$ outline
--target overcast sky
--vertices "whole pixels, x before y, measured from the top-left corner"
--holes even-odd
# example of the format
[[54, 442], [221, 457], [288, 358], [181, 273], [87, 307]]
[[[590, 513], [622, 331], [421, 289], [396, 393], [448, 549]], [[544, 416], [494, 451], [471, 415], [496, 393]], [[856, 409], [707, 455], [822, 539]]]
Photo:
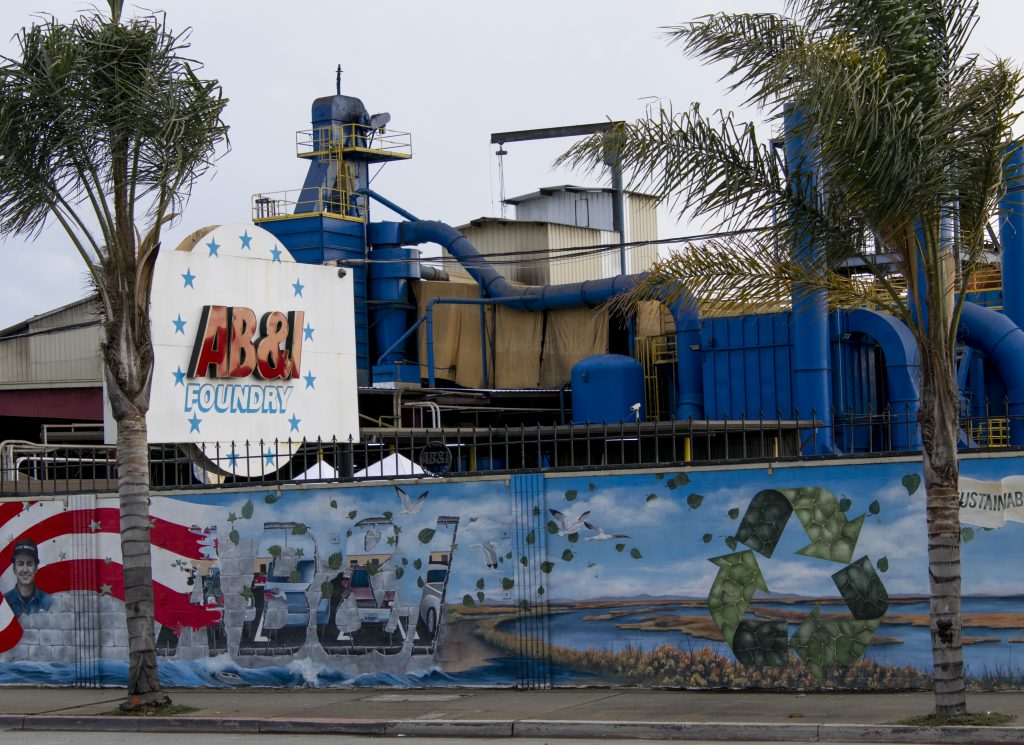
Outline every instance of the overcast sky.
[[[652, 100], [669, 99], [678, 110], [700, 100], [705, 110], [737, 109], [740, 96], [726, 97], [717, 79], [724, 68], [706, 68], [664, 43], [661, 29], [714, 11], [779, 11], [780, 0], [689, 0], [685, 2], [598, 0], [518, 0], [514, 5], [464, 0], [392, 0], [386, 3], [319, 2], [268, 0], [152, 0], [138, 5], [166, 10], [171, 28], [193, 27], [191, 55], [205, 63], [204, 76], [220, 79], [228, 99], [231, 150], [219, 162], [215, 173], [198, 184], [182, 217], [165, 238], [163, 246], [173, 248], [184, 235], [203, 225], [249, 220], [251, 193], [296, 188], [303, 182], [306, 164], [295, 157], [294, 131], [308, 128], [311, 100], [334, 92], [336, 65], [343, 66], [342, 92], [361, 98], [370, 112], [391, 112], [391, 128], [412, 133], [413, 160], [384, 167], [371, 186], [417, 216], [459, 225], [479, 216], [500, 216], [497, 158], [488, 138], [492, 132], [637, 118]], [[55, 225], [34, 241], [12, 238], [0, 241], [4, 261], [0, 279], [0, 329], [88, 294], [80, 260]], [[604, 185], [599, 177], [551, 170], [551, 161], [571, 143], [568, 139], [506, 144], [505, 173], [507, 197], [555, 184]], [[986, 56], [1023, 57], [1018, 40], [1024, 14], [1020, 0], [981, 0], [981, 21], [974, 36], [974, 50]], [[0, 5], [0, 54], [16, 53], [12, 37], [41, 10], [66, 21], [91, 5], [81, 0], [8, 0]], [[659, 223], [661, 237], [685, 234], [689, 226], [673, 222], [665, 211]], [[391, 219], [389, 212], [378, 208], [374, 219]]]

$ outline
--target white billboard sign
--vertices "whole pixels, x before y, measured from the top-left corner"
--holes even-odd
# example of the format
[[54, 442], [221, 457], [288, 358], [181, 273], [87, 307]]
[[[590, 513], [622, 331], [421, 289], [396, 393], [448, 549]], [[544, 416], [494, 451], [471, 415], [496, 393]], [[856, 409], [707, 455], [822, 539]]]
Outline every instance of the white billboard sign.
[[275, 470], [299, 441], [358, 439], [358, 413], [352, 275], [335, 267], [297, 263], [274, 235], [250, 223], [218, 226], [191, 244], [159, 253], [150, 306], [155, 359], [151, 404], [147, 422], [150, 443], [197, 443], [226, 472], [246, 475]]

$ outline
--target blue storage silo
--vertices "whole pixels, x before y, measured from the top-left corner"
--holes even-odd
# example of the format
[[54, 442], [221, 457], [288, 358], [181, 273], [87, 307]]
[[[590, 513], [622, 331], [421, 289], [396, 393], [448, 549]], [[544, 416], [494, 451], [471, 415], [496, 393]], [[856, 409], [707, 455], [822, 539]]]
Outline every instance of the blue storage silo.
[[572, 419], [574, 424], [607, 422], [611, 423], [639, 421], [644, 420], [644, 381], [642, 364], [627, 356], [612, 354], [603, 354], [585, 358], [574, 365], [571, 371], [572, 401]]

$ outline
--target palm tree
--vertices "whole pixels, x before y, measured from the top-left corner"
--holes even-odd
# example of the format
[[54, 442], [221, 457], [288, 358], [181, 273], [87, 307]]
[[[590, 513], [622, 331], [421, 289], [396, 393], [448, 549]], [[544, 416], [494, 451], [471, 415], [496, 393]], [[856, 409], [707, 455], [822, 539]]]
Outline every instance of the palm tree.
[[109, 0], [109, 19], [96, 10], [65, 25], [49, 16], [19, 32], [20, 59], [0, 59], [0, 233], [36, 236], [50, 219], [61, 225], [86, 266], [101, 305], [104, 328], [102, 350], [107, 394], [117, 426], [117, 466], [130, 664], [126, 706], [168, 703], [159, 683], [155, 653], [149, 507], [149, 464], [146, 417], [149, 406], [153, 363], [149, 308], [152, 274], [163, 228], [188, 196], [192, 185], [212, 164], [217, 146], [226, 139], [227, 128], [220, 117], [226, 103], [217, 81], [199, 79], [195, 62], [181, 55], [187, 47], [187, 33], [172, 33], [162, 16], [150, 15], [122, 20], [122, 0]]
[[[720, 240], [671, 255], [622, 303], [625, 309], [640, 299], [671, 296], [682, 285], [707, 306], [792, 303], [826, 292], [833, 305], [881, 304], [911, 328], [920, 354], [920, 411], [927, 521], [936, 715], [946, 717], [966, 711], [960, 611], [960, 539], [957, 442], [959, 394], [955, 376], [955, 338], [964, 289], [981, 253], [1002, 186], [1002, 164], [1021, 87], [1021, 71], [1003, 59], [984, 62], [966, 51], [979, 9], [973, 0], [790, 0], [784, 14], [715, 14], [668, 30], [668, 37], [705, 62], [727, 62], [731, 86], [749, 91], [748, 102], [770, 117], [787, 119], [788, 179], [776, 141], [759, 138], [752, 124], [738, 124], [730, 114], [706, 117], [696, 105], [680, 115], [663, 106], [640, 120], [577, 143], [559, 162], [599, 168], [611, 146], [635, 180], [673, 203], [681, 213], [715, 217], [723, 227], [741, 229]], [[859, 280], [835, 271], [851, 259], [861, 267]], [[898, 259], [895, 273], [874, 260], [882, 252]], [[960, 223], [955, 252], [951, 223]]]

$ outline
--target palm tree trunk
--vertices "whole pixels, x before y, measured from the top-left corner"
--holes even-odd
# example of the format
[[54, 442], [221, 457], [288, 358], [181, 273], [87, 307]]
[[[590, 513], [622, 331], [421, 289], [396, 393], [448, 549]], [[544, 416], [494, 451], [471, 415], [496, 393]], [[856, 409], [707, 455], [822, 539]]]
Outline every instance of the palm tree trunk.
[[934, 351], [925, 355], [922, 367], [921, 414], [923, 452], [923, 470], [927, 501], [926, 505], [930, 591], [930, 627], [933, 655], [936, 716], [953, 717], [966, 711], [966, 700], [962, 644], [960, 538], [957, 442], [958, 425], [957, 416], [959, 398], [952, 372], [945, 363], [945, 355]]
[[117, 464], [118, 468], [121, 538], [125, 596], [125, 608], [129, 642], [129, 672], [127, 697], [122, 707], [129, 708], [141, 705], [169, 703], [169, 699], [160, 689], [155, 649], [154, 612], [150, 543], [148, 438], [144, 415], [128, 415], [118, 421]]

